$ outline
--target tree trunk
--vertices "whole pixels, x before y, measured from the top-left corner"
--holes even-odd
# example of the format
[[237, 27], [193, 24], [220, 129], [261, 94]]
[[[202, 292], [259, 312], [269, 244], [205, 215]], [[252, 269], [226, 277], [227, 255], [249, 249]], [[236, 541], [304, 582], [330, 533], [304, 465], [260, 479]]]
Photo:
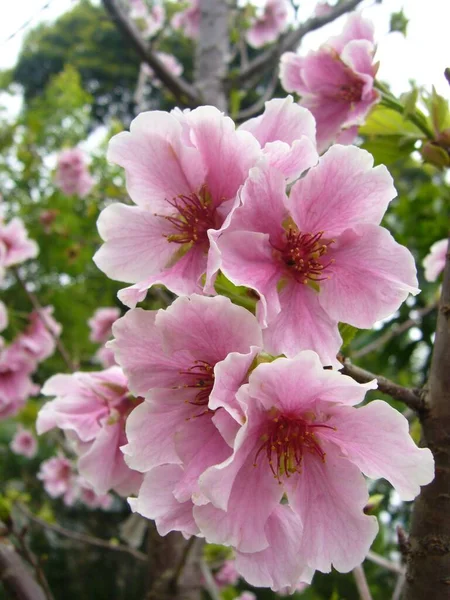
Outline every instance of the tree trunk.
[[403, 600], [449, 600], [450, 596], [450, 415], [450, 257], [448, 251], [437, 324], [436, 337], [428, 383], [425, 390], [428, 410], [422, 417], [424, 441], [434, 454], [436, 466], [436, 473], [434, 481], [424, 488], [415, 503], [412, 516], [411, 531], [406, 550], [407, 572]]
[[227, 109], [227, 96], [225, 90], [225, 82], [228, 72], [229, 42], [229, 8], [227, 0], [200, 0], [200, 7], [201, 13], [199, 37], [197, 42], [196, 53], [195, 86], [200, 94], [203, 103], [215, 106], [226, 113]]

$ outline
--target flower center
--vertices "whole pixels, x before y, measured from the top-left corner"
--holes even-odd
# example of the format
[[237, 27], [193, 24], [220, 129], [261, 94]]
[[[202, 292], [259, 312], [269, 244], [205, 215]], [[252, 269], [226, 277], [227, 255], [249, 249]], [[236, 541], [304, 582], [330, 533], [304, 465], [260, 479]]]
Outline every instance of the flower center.
[[336, 96], [336, 99], [342, 100], [349, 103], [352, 103], [361, 101], [363, 86], [364, 88], [364, 82], [357, 78], [356, 78], [350, 83], [339, 86]]
[[319, 281], [329, 278], [322, 276], [325, 269], [334, 261], [322, 262], [322, 257], [328, 252], [328, 246], [334, 242], [334, 240], [323, 242], [322, 237], [324, 232], [320, 232], [316, 234], [299, 232], [296, 228], [290, 226], [286, 232], [284, 246], [280, 247], [273, 246], [278, 252], [290, 275], [294, 277], [297, 282], [306, 284], [310, 281]]
[[302, 418], [282, 415], [275, 411], [268, 423], [266, 432], [261, 438], [262, 443], [257, 452], [255, 458], [254, 467], [260, 454], [265, 454], [274, 477], [281, 483], [281, 476], [289, 477], [295, 473], [301, 473], [303, 458], [306, 452], [319, 457], [323, 463], [326, 455], [317, 439], [315, 430], [319, 428], [336, 429], [328, 425], [311, 423]]
[[171, 223], [176, 232], [165, 235], [168, 241], [180, 244], [203, 244], [208, 243], [207, 231], [212, 228], [217, 228], [217, 219], [216, 210], [209, 198], [205, 187], [203, 187], [198, 194], [194, 193], [190, 195], [181, 195], [168, 202], [176, 211], [175, 216], [165, 216], [164, 218]]
[[214, 367], [205, 361], [197, 360], [194, 365], [185, 371], [180, 371], [180, 374], [190, 377], [191, 381], [183, 386], [185, 388], [190, 388], [199, 389], [193, 400], [187, 401], [187, 402], [196, 406], [208, 406], [209, 397], [214, 385]]

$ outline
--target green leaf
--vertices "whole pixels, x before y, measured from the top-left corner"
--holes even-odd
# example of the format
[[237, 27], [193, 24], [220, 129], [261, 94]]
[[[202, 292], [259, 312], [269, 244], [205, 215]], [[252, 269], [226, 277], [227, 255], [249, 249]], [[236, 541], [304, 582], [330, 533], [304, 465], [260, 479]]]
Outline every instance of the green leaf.
[[218, 274], [215, 284], [215, 288], [216, 292], [229, 298], [233, 303], [248, 309], [253, 313], [255, 312], [257, 299], [253, 292], [244, 286], [236, 286], [224, 276], [222, 272]]
[[374, 156], [375, 164], [390, 164], [408, 156], [414, 151], [416, 140], [397, 135], [385, 136], [379, 136], [369, 137], [361, 146]]
[[422, 138], [423, 134], [416, 126], [400, 114], [392, 109], [382, 105], [378, 104], [372, 112], [364, 125], [359, 130], [359, 134], [367, 136], [398, 136], [409, 137], [415, 139]]
[[343, 340], [342, 348], [346, 348], [350, 343], [358, 332], [359, 329], [348, 324], [341, 322], [338, 327]]
[[407, 32], [407, 28], [409, 21], [404, 13], [402, 8], [401, 10], [397, 12], [391, 13], [390, 22], [390, 32], [394, 32], [397, 31], [401, 33], [405, 36]]

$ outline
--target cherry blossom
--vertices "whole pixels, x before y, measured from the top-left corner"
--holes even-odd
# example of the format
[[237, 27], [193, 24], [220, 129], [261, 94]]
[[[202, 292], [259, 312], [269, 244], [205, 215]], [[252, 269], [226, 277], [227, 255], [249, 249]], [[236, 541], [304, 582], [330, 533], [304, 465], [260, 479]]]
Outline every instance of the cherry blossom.
[[444, 270], [448, 245], [448, 239], [446, 238], [436, 242], [431, 246], [430, 251], [423, 261], [423, 265], [425, 270], [425, 279], [431, 282], [436, 281], [442, 271]]
[[23, 348], [25, 352], [31, 356], [37, 362], [41, 362], [53, 354], [55, 350], [56, 344], [55, 338], [59, 337], [62, 329], [61, 325], [53, 318], [52, 314], [54, 310], [53, 306], [48, 306], [39, 311], [33, 311], [30, 315], [29, 319], [30, 323], [23, 333], [17, 338], [16, 343]]
[[73, 504], [75, 500], [75, 495], [73, 494], [75, 481], [72, 463], [69, 459], [61, 455], [57, 455], [41, 463], [40, 469], [36, 477], [43, 482], [44, 488], [50, 497], [55, 498], [63, 496], [64, 502], [69, 506]]
[[112, 325], [120, 316], [120, 310], [115, 307], [103, 307], [97, 309], [92, 317], [87, 321], [90, 329], [90, 334], [89, 339], [93, 342], [104, 343], [112, 337]]
[[5, 305], [1, 300], [0, 303], [0, 332], [4, 331], [7, 328], [8, 324], [8, 314], [7, 309]]
[[[236, 568], [252, 585], [268, 585], [275, 590], [290, 588], [291, 593], [301, 581], [309, 583], [314, 569], [329, 573], [333, 564], [338, 571], [347, 572], [363, 561], [378, 530], [376, 518], [363, 513], [369, 495], [363, 475], [373, 478], [384, 477], [396, 488], [402, 499], [411, 501], [434, 476], [433, 458], [430, 450], [418, 448], [409, 435], [407, 419], [383, 401], [374, 401], [363, 407], [355, 408], [364, 398], [366, 391], [376, 387], [376, 381], [361, 385], [350, 378], [332, 370], [324, 370], [317, 354], [304, 350], [294, 359], [280, 358], [271, 363], [259, 364], [236, 395], [246, 414], [246, 422], [237, 433], [233, 455], [221, 464], [210, 467], [200, 477], [200, 489], [212, 503], [195, 506], [194, 516], [200, 530], [209, 542], [233, 545], [238, 551]], [[289, 504], [279, 504], [284, 496]]]
[[130, 0], [130, 5], [131, 9], [130, 14], [131, 18], [136, 19], [143, 19], [145, 23], [145, 28], [143, 33], [146, 38], [151, 38], [162, 29], [165, 19], [165, 13], [164, 6], [159, 2], [155, 2], [151, 7], [147, 7], [146, 3], [142, 0]]
[[71, 148], [63, 151], [59, 154], [55, 178], [55, 184], [61, 189], [64, 194], [71, 195], [77, 195], [82, 198], [88, 194], [94, 185], [94, 181], [88, 170], [84, 153], [78, 148]]
[[262, 14], [251, 26], [246, 33], [246, 39], [249, 45], [255, 48], [260, 48], [264, 45], [275, 41], [281, 33], [285, 31], [287, 27], [291, 10], [291, 5], [289, 0], [266, 0]]
[[36, 393], [39, 388], [31, 381], [31, 375], [34, 371], [36, 367], [36, 363], [24, 350], [20, 345], [14, 343], [9, 346], [0, 350], [0, 419], [16, 415], [24, 405], [29, 397]]
[[[176, 76], [180, 76], [183, 72], [183, 67], [181, 63], [177, 60], [175, 56], [164, 52], [156, 52], [157, 58], [161, 61], [168, 72]], [[161, 87], [161, 83], [154, 73], [153, 69], [147, 64], [143, 63], [141, 67], [142, 72], [150, 79], [152, 85], [156, 87]]]
[[14, 218], [6, 225], [0, 217], [0, 275], [3, 275], [3, 270], [7, 267], [18, 265], [31, 258], [35, 258], [38, 253], [38, 247], [36, 243], [28, 238], [28, 235], [22, 220], [18, 218]]
[[188, 0], [188, 7], [182, 11], [176, 12], [172, 18], [171, 23], [172, 27], [177, 30], [182, 30], [185, 36], [195, 40], [198, 37], [200, 24], [200, 9], [199, 0]]
[[234, 560], [228, 560], [224, 562], [224, 563], [214, 576], [216, 583], [220, 586], [236, 585], [239, 578], [239, 574], [236, 569]]
[[326, 365], [340, 366], [336, 356], [342, 342], [337, 327], [339, 321], [361, 328], [370, 328], [376, 321], [392, 314], [409, 295], [418, 293], [414, 260], [409, 251], [395, 242], [390, 233], [379, 225], [388, 204], [395, 195], [392, 179], [384, 166], [373, 167], [373, 157], [359, 148], [334, 145], [321, 159], [319, 163], [293, 185], [288, 198], [283, 175], [266, 165], [253, 169], [240, 194], [241, 204], [234, 212], [229, 228], [215, 241], [221, 256], [220, 268], [233, 283], [253, 288], [259, 295], [257, 315], [264, 330], [265, 349], [275, 355], [294, 356], [299, 350], [314, 349]]
[[[372, 24], [362, 18], [361, 13], [353, 13], [349, 17], [341, 35], [330, 39], [316, 51], [311, 52], [304, 58], [292, 52], [284, 53], [281, 58], [280, 75], [282, 85], [286, 91], [298, 93], [301, 97], [300, 104], [311, 111], [317, 122], [317, 140], [319, 151], [324, 151], [332, 142], [352, 143], [357, 133], [357, 127], [365, 122], [368, 113], [375, 103], [379, 101], [379, 93], [373, 88], [377, 67], [373, 59], [375, 50]], [[345, 137], [338, 137], [342, 130], [347, 130]]]
[[125, 428], [125, 421], [129, 413], [141, 400], [131, 396], [128, 390], [126, 378], [119, 367], [115, 366], [104, 371], [83, 373], [79, 372], [69, 375], [55, 375], [46, 382], [42, 389], [42, 394], [46, 396], [55, 396], [55, 400], [46, 403], [39, 413], [36, 424], [38, 434], [44, 433], [55, 427], [65, 430], [74, 443], [78, 458], [77, 467], [79, 472], [99, 495], [113, 489], [123, 496], [135, 492], [138, 488], [142, 478], [140, 474], [132, 471], [125, 463], [119, 447], [126, 443]]
[[14, 454], [23, 456], [30, 459], [35, 457], [37, 453], [38, 447], [37, 441], [32, 431], [24, 428], [19, 425], [17, 430], [10, 444], [10, 448]]

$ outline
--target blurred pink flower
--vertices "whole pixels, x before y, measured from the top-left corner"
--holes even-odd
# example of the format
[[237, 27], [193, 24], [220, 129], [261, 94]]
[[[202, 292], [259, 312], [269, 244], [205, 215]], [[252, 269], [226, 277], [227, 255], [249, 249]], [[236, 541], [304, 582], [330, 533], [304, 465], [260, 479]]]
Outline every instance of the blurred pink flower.
[[281, 33], [285, 31], [288, 25], [289, 18], [291, 7], [289, 0], [266, 0], [262, 14], [251, 26], [246, 33], [246, 37], [248, 44], [255, 48], [259, 48], [267, 44], [275, 41]]
[[89, 483], [81, 477], [78, 477], [76, 484], [78, 489], [77, 492], [77, 499], [83, 504], [92, 509], [100, 508], [107, 511], [111, 506], [115, 498], [110, 493], [104, 494], [97, 494]]
[[[156, 52], [156, 55], [166, 68], [172, 75], [179, 76], [183, 73], [183, 68], [182, 64], [178, 61], [176, 57], [170, 54], [163, 52]], [[156, 87], [160, 87], [161, 83], [158, 78], [154, 74], [154, 70], [148, 65], [142, 62], [141, 68], [145, 75], [151, 80], [151, 84]]]
[[325, 1], [321, 1], [316, 4], [314, 11], [314, 16], [315, 16], [319, 17], [324, 16], [330, 13], [333, 7], [327, 2]]
[[224, 562], [224, 563], [214, 576], [216, 581], [218, 585], [222, 586], [226, 586], [230, 585], [234, 586], [237, 582], [239, 578], [239, 574], [236, 569], [235, 562], [234, 560], [228, 560]]
[[53, 354], [55, 350], [56, 344], [55, 338], [60, 336], [62, 327], [52, 316], [54, 309], [51, 305], [42, 309], [40, 313], [33, 311], [29, 317], [30, 324], [23, 333], [18, 336], [16, 343], [23, 348], [25, 352], [31, 356], [37, 362], [41, 362]]
[[199, 0], [188, 0], [188, 7], [182, 11], [176, 12], [172, 18], [171, 23], [172, 27], [177, 30], [181, 29], [186, 37], [193, 39], [197, 38], [199, 34], [200, 18], [200, 11]]
[[0, 420], [17, 414], [24, 405], [28, 398], [35, 393], [39, 389], [32, 381], [30, 377], [31, 373], [35, 370], [36, 362], [16, 342], [9, 346], [0, 350]]
[[396, 194], [392, 178], [384, 166], [373, 167], [373, 157], [362, 149], [335, 145], [322, 156], [318, 164], [292, 186], [288, 198], [285, 180], [280, 173], [263, 165], [252, 170], [240, 193], [241, 205], [235, 209], [229, 226], [216, 241], [220, 256], [219, 268], [235, 285], [253, 288], [258, 294], [257, 316], [264, 329], [265, 350], [275, 355], [295, 356], [300, 350], [314, 349], [325, 364], [341, 368], [336, 356], [341, 344], [338, 328], [339, 321], [361, 328], [370, 328], [376, 321], [392, 314], [409, 295], [418, 293], [415, 264], [411, 252], [395, 242], [390, 233], [379, 225], [389, 203]]
[[21, 219], [17, 218], [13, 219], [6, 225], [0, 217], [0, 275], [2, 275], [4, 268], [17, 265], [31, 258], [35, 258], [38, 253], [38, 247], [36, 243], [28, 238], [27, 232]]
[[41, 463], [40, 469], [36, 477], [43, 482], [44, 488], [49, 495], [53, 498], [63, 496], [65, 503], [69, 505], [73, 504], [74, 499], [73, 494], [73, 488], [75, 483], [73, 469], [71, 462], [65, 456], [59, 455]]
[[13, 438], [10, 444], [10, 448], [13, 453], [24, 456], [30, 459], [35, 457], [37, 453], [38, 446], [37, 441], [34, 435], [31, 430], [25, 429], [20, 425], [19, 425]]
[[8, 324], [8, 316], [7, 309], [5, 305], [1, 300], [0, 303], [0, 332], [4, 331], [7, 328]]
[[253, 593], [249, 591], [245, 591], [237, 597], [236, 596], [235, 600], [257, 600], [257, 596]]
[[97, 309], [92, 317], [87, 321], [90, 329], [90, 334], [89, 339], [93, 342], [104, 343], [110, 339], [112, 335], [112, 325], [120, 316], [120, 310], [115, 307], [103, 307]]
[[423, 265], [425, 270], [425, 279], [431, 282], [436, 281], [440, 274], [444, 270], [448, 245], [448, 239], [446, 238], [434, 243], [430, 248], [430, 252], [423, 261]]
[[[300, 581], [309, 582], [314, 569], [329, 573], [333, 565], [339, 572], [347, 572], [363, 561], [378, 530], [377, 518], [363, 514], [369, 495], [363, 473], [373, 479], [384, 477], [394, 486], [403, 500], [412, 500], [434, 477], [434, 461], [430, 450], [416, 446], [409, 434], [408, 422], [400, 413], [381, 400], [359, 408], [353, 406], [362, 402], [367, 390], [376, 388], [376, 380], [363, 385], [335, 371], [324, 369], [316, 353], [304, 350], [293, 359], [280, 358], [271, 363], [261, 363], [250, 375], [248, 384], [241, 387], [236, 396], [246, 414], [246, 421], [236, 435], [233, 456], [219, 465], [210, 467], [200, 476], [200, 489], [211, 503], [197, 506], [193, 510], [196, 523], [208, 542], [230, 545], [238, 549], [236, 567], [250, 584], [270, 587], [275, 591], [290, 589], [291, 594]], [[289, 504], [279, 504], [284, 496]]]
[[54, 401], [47, 402], [39, 412], [36, 424], [38, 434], [44, 433], [56, 426], [68, 432], [74, 442], [79, 456], [77, 466], [79, 472], [99, 495], [112, 489], [125, 496], [138, 490], [142, 476], [125, 465], [120, 447], [126, 443], [125, 428], [125, 421], [130, 411], [141, 401], [132, 397], [128, 390], [126, 378], [119, 367], [115, 366], [104, 371], [84, 373], [78, 372], [71, 375], [55, 375], [46, 382], [42, 389], [42, 395], [57, 397]]
[[353, 13], [348, 19], [341, 35], [330, 39], [316, 51], [311, 52], [304, 58], [292, 52], [284, 53], [281, 58], [280, 75], [282, 85], [286, 91], [298, 93], [301, 97], [300, 104], [310, 110], [316, 119], [317, 129], [317, 142], [320, 153], [333, 143], [337, 141], [342, 130], [347, 130], [345, 138], [340, 138], [339, 142], [352, 143], [357, 134], [357, 126], [362, 125], [373, 105], [379, 101], [379, 93], [373, 88], [377, 67], [373, 59], [375, 50], [372, 24], [361, 17], [360, 13]]
[[77, 195], [82, 198], [88, 194], [94, 185], [94, 181], [88, 170], [84, 153], [79, 148], [65, 149], [59, 154], [55, 178], [55, 184], [61, 189], [64, 194], [71, 195]]
[[104, 369], [108, 368], [117, 364], [115, 358], [114, 353], [109, 347], [103, 346], [94, 354], [94, 361], [100, 364]]

